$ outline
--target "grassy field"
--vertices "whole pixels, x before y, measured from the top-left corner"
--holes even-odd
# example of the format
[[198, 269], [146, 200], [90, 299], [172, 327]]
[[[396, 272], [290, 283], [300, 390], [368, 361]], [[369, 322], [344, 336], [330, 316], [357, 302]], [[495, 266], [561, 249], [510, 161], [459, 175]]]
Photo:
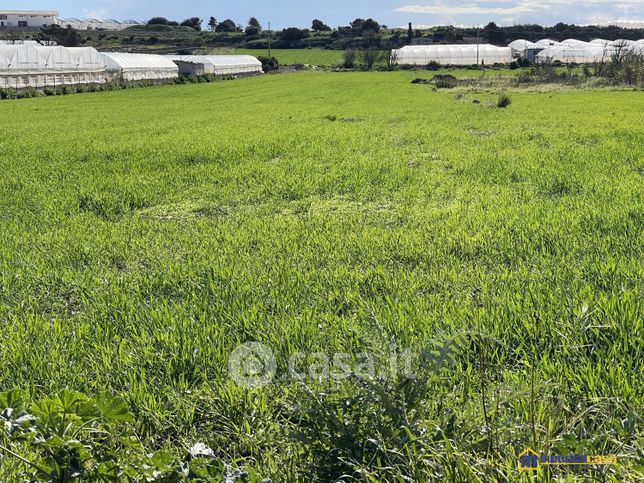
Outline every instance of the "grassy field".
[[[271, 56], [277, 58], [281, 65], [305, 64], [323, 66], [333, 66], [342, 64], [344, 51], [338, 50], [313, 49], [271, 49]], [[234, 49], [220, 48], [215, 50], [214, 53], [219, 54], [236, 54], [268, 57], [268, 49], [242, 49], [236, 48]]]
[[[510, 90], [511, 106], [496, 109], [497, 91], [453, 92], [409, 83], [418, 73], [390, 73], [305, 73], [222, 82], [2, 102], [0, 132], [0, 319], [2, 323], [0, 390], [24, 389], [29, 402], [69, 389], [93, 396], [105, 391], [124, 399], [135, 417], [128, 425], [146, 451], [166, 451], [154, 464], [176, 466], [193, 444], [205, 443], [215, 454], [201, 482], [246, 472], [250, 481], [334, 481], [345, 475], [368, 481], [519, 481], [517, 455], [528, 447], [553, 454], [619, 455], [617, 467], [539, 470], [543, 479], [629, 481], [644, 477], [644, 367], [642, 282], [644, 275], [644, 165], [641, 91]], [[234, 349], [252, 340], [274, 351], [277, 375], [265, 388], [249, 390], [232, 381], [228, 367]], [[15, 481], [29, 467], [6, 448], [32, 462], [58, 452], [1, 436], [0, 480]], [[125, 461], [132, 451], [110, 425], [98, 438]], [[391, 356], [410, 348], [414, 379], [392, 368]], [[338, 367], [317, 354], [346, 354], [353, 377], [332, 376]], [[376, 369], [371, 377], [358, 377], [368, 354]], [[30, 408], [33, 414], [47, 414], [48, 402]], [[294, 360], [303, 380], [288, 375]], [[92, 449], [99, 462], [106, 453]]]

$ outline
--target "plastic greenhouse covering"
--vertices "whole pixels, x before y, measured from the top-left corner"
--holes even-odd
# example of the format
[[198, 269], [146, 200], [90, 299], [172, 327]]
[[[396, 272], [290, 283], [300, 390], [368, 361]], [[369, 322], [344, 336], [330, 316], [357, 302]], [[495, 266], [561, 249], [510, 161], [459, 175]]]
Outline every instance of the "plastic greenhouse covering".
[[512, 50], [517, 51], [524, 51], [530, 49], [536, 49], [543, 48], [543, 46], [523, 39], [519, 39], [512, 42], [508, 45]]
[[113, 80], [137, 81], [142, 80], [164, 80], [178, 77], [178, 68], [171, 60], [158, 55], [112, 53], [100, 53], [91, 47], [69, 48], [58, 46], [27, 45], [0, 45], [0, 88], [34, 88], [55, 87], [63, 85], [98, 84]]
[[560, 42], [556, 42], [546, 39], [535, 43], [522, 39], [518, 39], [509, 44], [515, 55], [526, 58], [532, 58], [539, 62], [558, 62], [572, 64], [596, 63], [608, 61], [617, 51], [626, 52], [644, 53], [644, 40], [635, 41], [631, 40], [621, 40], [610, 41], [602, 39], [595, 39], [589, 42], [573, 39], [567, 39]]
[[596, 39], [588, 43], [579, 41], [575, 42], [564, 41], [561, 45], [546, 48], [537, 54], [536, 59], [539, 62], [559, 62], [569, 64], [578, 64], [597, 63], [609, 61], [613, 55], [619, 52], [630, 52], [644, 55], [644, 44], [639, 41], [629, 41], [625, 40], [607, 41], [600, 39]]
[[89, 47], [85, 48], [71, 49], [63, 47], [50, 47], [28, 44], [18, 45], [0, 45], [0, 88], [41, 88], [68, 85], [104, 83], [106, 79], [105, 65], [99, 53], [94, 49]]
[[605, 50], [602, 46], [584, 47], [556, 46], [554, 47], [549, 47], [537, 54], [536, 59], [540, 62], [551, 62], [574, 63], [580, 64], [587, 63], [594, 63], [601, 62], [604, 57]]
[[67, 71], [72, 70], [76, 70], [78, 67], [78, 62], [71, 54], [69, 50], [63, 47], [34, 47], [40, 56], [45, 60], [47, 69]]
[[190, 74], [205, 74], [224, 75], [247, 74], [259, 74], [263, 73], [262, 64], [257, 58], [247, 55], [205, 55], [201, 56], [167, 56], [175, 62], [178, 63], [181, 73]]
[[105, 71], [105, 63], [100, 53], [95, 49], [91, 47], [77, 47], [75, 48], [68, 48], [69, 53], [76, 59], [79, 69], [99, 71]]
[[135, 81], [150, 80], [152, 81], [178, 78], [179, 70], [175, 63], [166, 57], [161, 55], [145, 54], [115, 53], [101, 53], [106, 66], [106, 70], [119, 80], [128, 81]]
[[499, 47], [488, 44], [464, 44], [462, 45], [437, 45], [407, 46], [392, 52], [393, 59], [396, 63], [404, 65], [427, 65], [432, 62], [435, 62], [442, 65], [477, 65], [477, 58], [480, 65], [490, 65], [500, 63], [510, 63], [512, 60], [512, 49], [509, 47]]

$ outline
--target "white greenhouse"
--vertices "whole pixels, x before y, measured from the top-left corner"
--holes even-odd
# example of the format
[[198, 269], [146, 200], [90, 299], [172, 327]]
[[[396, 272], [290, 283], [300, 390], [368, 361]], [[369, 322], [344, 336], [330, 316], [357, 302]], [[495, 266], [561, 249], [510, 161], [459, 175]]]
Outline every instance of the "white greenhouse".
[[73, 48], [68, 48], [69, 53], [76, 59], [79, 69], [91, 71], [105, 71], [105, 62], [101, 54], [95, 49], [91, 47], [75, 47]]
[[184, 75], [200, 75], [204, 74], [221, 75], [254, 75], [263, 73], [262, 64], [257, 58], [247, 55], [207, 55], [197, 56], [193, 55], [191, 56], [168, 56], [179, 68], [180, 73]]
[[41, 87], [42, 80], [40, 78], [46, 70], [46, 61], [42, 58], [34, 47], [23, 45], [15, 45], [11, 46], [0, 46], [0, 88], [13, 88], [18, 89], [30, 87]]
[[71, 54], [67, 48], [58, 46], [54, 47], [45, 47], [37, 46], [39, 47], [34, 47], [38, 53], [46, 62], [46, 69], [58, 71], [75, 71], [78, 67], [78, 62]]
[[99, 53], [91, 47], [74, 49], [70, 49], [63, 47], [50, 47], [26, 45], [12, 45], [10, 46], [0, 46], [0, 88], [10, 88], [14, 89], [56, 87], [63, 85], [97, 84], [106, 82], [105, 65]]
[[576, 45], [564, 45], [549, 47], [538, 53], [536, 57], [536, 61], [542, 63], [549, 63], [558, 62], [566, 64], [583, 64], [607, 62], [617, 53], [621, 53], [632, 52], [644, 55], [644, 44], [637, 41], [626, 41], [622, 40], [612, 41], [604, 41], [598, 39], [589, 43], [580, 43]]
[[546, 63], [559, 62], [567, 64], [574, 64], [597, 63], [602, 61], [605, 49], [601, 46], [584, 47], [558, 46], [553, 47], [549, 47], [540, 52], [536, 57], [537, 62]]
[[465, 44], [461, 45], [422, 45], [406, 46], [400, 49], [392, 51], [392, 60], [396, 63], [402, 65], [427, 65], [433, 62], [443, 65], [452, 65], [457, 66], [476, 65], [478, 60], [478, 65], [506, 64], [512, 62], [512, 49], [509, 47], [499, 47], [488, 44]]
[[179, 70], [176, 64], [165, 56], [149, 54], [111, 53], [101, 53], [105, 63], [107, 72], [111, 80], [124, 81], [163, 81], [178, 78], [179, 74]]
[[520, 39], [512, 42], [507, 46], [511, 48], [516, 51], [524, 51], [530, 49], [535, 49], [544, 48], [543, 45], [534, 43], [530, 41], [524, 39]]

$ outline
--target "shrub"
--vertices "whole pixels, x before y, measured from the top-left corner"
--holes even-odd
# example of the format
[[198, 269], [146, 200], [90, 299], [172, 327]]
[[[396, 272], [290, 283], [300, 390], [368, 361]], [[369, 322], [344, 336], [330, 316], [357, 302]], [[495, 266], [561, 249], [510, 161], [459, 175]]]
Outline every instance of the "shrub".
[[343, 67], [348, 68], [354, 68], [355, 66], [357, 54], [355, 50], [351, 49], [348, 49], [344, 52], [343, 57]]
[[269, 58], [263, 56], [259, 56], [258, 59], [262, 64], [262, 68], [265, 73], [268, 72], [279, 70], [279, 60], [274, 57]]
[[497, 102], [497, 107], [500, 108], [505, 108], [509, 106], [512, 102], [510, 97], [506, 94], [501, 94]]
[[19, 390], [0, 393], [0, 419], [9, 443], [0, 447], [1, 452], [26, 464], [25, 476], [30, 481], [132, 481], [140, 477], [145, 481], [182, 481], [185, 469], [195, 476], [212, 476], [222, 480], [223, 465], [212, 456], [212, 451], [203, 444], [194, 445], [185, 459], [190, 461], [187, 469], [177, 457], [163, 451], [151, 452], [145, 447], [132, 428], [135, 419], [124, 400], [104, 393], [94, 398], [66, 390], [61, 393], [30, 404], [26, 392]]
[[431, 81], [435, 86], [437, 88], [455, 88], [458, 84], [458, 79], [451, 75], [435, 75]]

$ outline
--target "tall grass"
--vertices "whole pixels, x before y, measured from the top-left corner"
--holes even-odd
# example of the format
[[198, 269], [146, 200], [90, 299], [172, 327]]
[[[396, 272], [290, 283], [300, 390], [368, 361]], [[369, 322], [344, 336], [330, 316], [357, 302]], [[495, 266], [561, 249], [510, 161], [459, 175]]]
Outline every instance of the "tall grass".
[[[511, 92], [511, 109], [492, 109], [499, 92], [466, 93], [456, 101], [451, 93], [411, 84], [415, 72], [272, 75], [226, 83], [188, 85], [23, 100], [1, 104], [0, 251], [1, 389], [23, 388], [34, 401], [68, 388], [93, 395], [106, 391], [124, 398], [136, 418], [135, 431], [149, 450], [167, 449], [179, 456], [198, 441], [208, 445], [225, 465], [275, 480], [508, 481], [518, 479], [516, 456], [527, 447], [550, 453], [619, 454], [618, 467], [544, 471], [543, 479], [631, 481], [642, 477], [643, 329], [644, 166], [641, 151], [644, 141], [638, 92], [612, 91]], [[254, 340], [273, 348], [282, 375], [293, 353], [386, 353], [393, 346], [431, 354], [445, 345], [451, 339], [449, 364], [419, 373], [419, 378], [299, 382], [280, 377], [265, 389], [249, 391], [234, 385], [227, 373], [228, 357], [238, 344]], [[14, 482], [24, 467], [10, 458], [0, 458], [1, 479]]]

